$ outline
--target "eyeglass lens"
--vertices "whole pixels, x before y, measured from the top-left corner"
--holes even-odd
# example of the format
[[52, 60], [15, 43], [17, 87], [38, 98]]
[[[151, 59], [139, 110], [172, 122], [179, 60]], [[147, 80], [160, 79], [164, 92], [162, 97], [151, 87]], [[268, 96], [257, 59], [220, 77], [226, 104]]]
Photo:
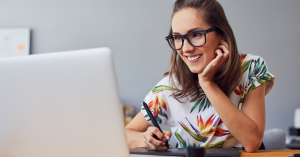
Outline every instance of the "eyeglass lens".
[[[192, 32], [188, 34], [188, 39], [193, 46], [200, 46], [204, 44], [205, 44], [205, 37], [203, 32], [199, 31], [197, 32]], [[175, 49], [180, 49], [182, 46], [184, 38], [182, 36], [176, 35], [172, 35], [174, 36], [169, 37], [169, 42], [172, 48]]]

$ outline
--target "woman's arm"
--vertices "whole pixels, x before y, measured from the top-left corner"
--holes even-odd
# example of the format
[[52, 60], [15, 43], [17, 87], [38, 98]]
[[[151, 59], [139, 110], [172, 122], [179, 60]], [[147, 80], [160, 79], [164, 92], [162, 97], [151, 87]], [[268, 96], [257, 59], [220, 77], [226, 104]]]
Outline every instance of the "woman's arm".
[[[165, 146], [164, 147], [164, 143], [167, 139], [169, 141], [172, 134], [168, 131], [162, 131], [165, 133], [161, 133], [158, 128], [154, 127], [151, 127], [151, 126], [146, 120], [143, 115], [141, 111], [140, 111], [129, 124], [125, 127], [125, 131], [127, 138], [127, 142], [130, 149], [138, 147], [146, 147], [153, 150], [165, 150], [169, 149]], [[157, 137], [158, 139], [154, 138]]]
[[232, 134], [244, 147], [247, 152], [252, 152], [257, 150], [261, 145], [264, 133], [265, 125], [265, 95], [266, 83], [262, 84], [247, 94], [244, 99], [242, 110], [239, 110], [230, 100], [218, 86], [213, 80], [214, 75], [224, 64], [226, 62], [229, 55], [228, 44], [223, 40], [221, 40], [217, 50], [215, 52], [217, 57], [211, 61], [206, 67], [203, 72], [198, 74], [199, 83], [201, 87], [210, 101], [212, 105], [226, 126]]
[[138, 147], [145, 147], [143, 134], [147, 129], [150, 125], [145, 119], [143, 116], [142, 112], [140, 111], [134, 118], [125, 128], [125, 132], [127, 136], [127, 142], [130, 149]]
[[235, 138], [242, 144], [247, 152], [253, 152], [257, 150], [260, 146], [262, 142], [263, 137], [265, 128], [265, 93], [266, 83], [264, 83], [247, 94], [244, 100], [242, 110], [239, 110], [230, 100], [218, 86], [213, 82], [202, 82], [201, 86], [211, 103], [214, 108], [226, 126], [230, 131]]

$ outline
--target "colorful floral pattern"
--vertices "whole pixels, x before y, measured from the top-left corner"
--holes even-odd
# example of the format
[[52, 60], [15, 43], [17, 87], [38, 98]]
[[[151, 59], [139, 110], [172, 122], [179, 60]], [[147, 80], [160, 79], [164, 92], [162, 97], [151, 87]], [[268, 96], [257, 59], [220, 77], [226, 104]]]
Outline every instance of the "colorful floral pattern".
[[[157, 115], [159, 115], [168, 119], [168, 117], [166, 113], [165, 112], [164, 113], [162, 108], [164, 108], [166, 112], [167, 111], [167, 107], [165, 101], [156, 93], [160, 93], [161, 91], [168, 90], [173, 90], [173, 88], [168, 86], [160, 85], [162, 86], [156, 86], [152, 91], [152, 92], [154, 95], [154, 99], [150, 102], [147, 104], [149, 108], [153, 113], [154, 118], [156, 118], [157, 122], [161, 123], [162, 121], [162, 119]], [[147, 114], [143, 117], [149, 117], [149, 115]], [[142, 108], [143, 110], [145, 109], [143, 108]]]
[[[193, 147], [218, 148], [242, 148], [242, 146], [230, 132], [214, 109], [212, 105], [202, 89], [199, 88], [200, 95], [196, 94], [175, 100], [172, 96], [174, 90], [173, 86], [169, 84], [169, 75], [159, 82], [147, 96], [144, 101], [148, 106], [156, 119], [160, 124], [169, 125], [178, 143], [178, 148]], [[241, 111], [246, 95], [261, 84], [267, 81], [267, 87], [269, 91], [273, 86], [269, 86], [268, 82], [274, 81], [273, 75], [269, 73], [265, 62], [261, 57], [247, 54], [240, 55], [242, 71], [243, 73], [242, 78], [239, 84], [229, 96], [229, 98]], [[142, 106], [142, 112], [147, 121], [152, 125], [148, 115]], [[180, 85], [175, 85], [179, 88], [180, 88]], [[273, 83], [269, 85], [273, 85]]]
[[[204, 123], [202, 118], [200, 114], [200, 117], [197, 116], [197, 123], [198, 129], [193, 126], [186, 117], [185, 117], [187, 121], [190, 125], [193, 130], [193, 131], [187, 126], [182, 122], [179, 122], [179, 123], [185, 131], [187, 131], [194, 139], [202, 142], [206, 142], [210, 135], [211, 136], [221, 136], [228, 135], [230, 132], [227, 130], [220, 128], [222, 127], [216, 127], [223, 123], [219, 116], [215, 121], [216, 116], [213, 115]], [[183, 142], [178, 139], [182, 144], [183, 146], [184, 144]]]
[[[208, 109], [211, 105], [211, 104], [204, 92], [200, 87], [199, 91], [200, 89], [200, 95], [198, 96], [195, 94], [194, 94], [192, 99], [191, 102], [195, 101], [195, 100], [199, 99], [194, 105], [191, 109], [190, 113], [192, 113], [193, 110], [198, 106], [199, 106], [199, 109], [198, 114], [203, 108], [203, 112], [207, 107]], [[200, 100], [199, 98], [200, 96]]]
[[238, 109], [240, 105], [240, 104], [244, 102], [244, 97], [246, 92], [247, 84], [247, 82], [245, 85], [241, 85], [241, 84], [234, 90], [235, 94], [241, 96], [240, 101], [239, 99]]

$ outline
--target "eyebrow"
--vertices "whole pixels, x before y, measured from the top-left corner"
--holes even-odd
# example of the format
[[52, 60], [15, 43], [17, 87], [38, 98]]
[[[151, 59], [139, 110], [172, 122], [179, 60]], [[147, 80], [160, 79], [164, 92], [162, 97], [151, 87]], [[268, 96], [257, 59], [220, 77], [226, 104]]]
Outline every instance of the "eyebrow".
[[[203, 30], [205, 29], [198, 27], [194, 27], [196, 28], [193, 28], [189, 30], [188, 31], [187, 33], [198, 30]], [[177, 32], [173, 32], [172, 34], [177, 35], [181, 35], [181, 34]]]

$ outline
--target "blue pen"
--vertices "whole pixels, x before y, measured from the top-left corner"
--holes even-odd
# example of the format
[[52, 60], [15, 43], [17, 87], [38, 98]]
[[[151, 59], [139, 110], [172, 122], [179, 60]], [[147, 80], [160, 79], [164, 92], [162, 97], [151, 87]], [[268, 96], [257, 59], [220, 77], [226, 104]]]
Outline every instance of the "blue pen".
[[[144, 102], [143, 101], [143, 105], [150, 118], [150, 119], [156, 128], [157, 127], [163, 134], [163, 132], [159, 126], [156, 120], [152, 114], [152, 113], [148, 107], [148, 105]], [[167, 139], [165, 143], [167, 147], [168, 149], [169, 147]]]

